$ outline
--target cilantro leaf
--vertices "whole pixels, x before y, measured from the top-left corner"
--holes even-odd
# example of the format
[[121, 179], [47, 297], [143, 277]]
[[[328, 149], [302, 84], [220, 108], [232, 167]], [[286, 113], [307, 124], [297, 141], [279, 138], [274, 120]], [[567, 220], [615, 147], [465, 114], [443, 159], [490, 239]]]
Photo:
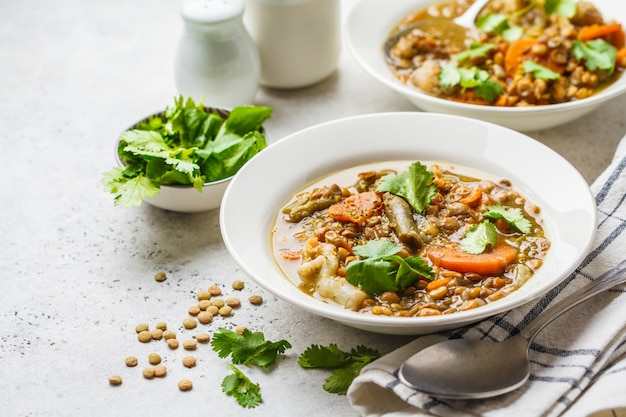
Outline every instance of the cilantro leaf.
[[543, 66], [531, 60], [528, 60], [523, 63], [523, 67], [526, 72], [532, 74], [535, 79], [554, 80], [560, 78], [559, 74], [558, 74]]
[[124, 175], [124, 168], [118, 167], [104, 174], [102, 179], [102, 183], [108, 191], [114, 195], [114, 205], [118, 206], [127, 207], [139, 206], [144, 199], [151, 197], [159, 193], [160, 189], [158, 184], [142, 174], [129, 178]]
[[461, 75], [457, 67], [453, 65], [447, 65], [439, 72], [439, 83], [441, 87], [447, 88], [455, 86], [460, 84], [461, 80]]
[[461, 249], [471, 254], [480, 254], [489, 246], [493, 247], [497, 242], [498, 235], [494, 224], [488, 221], [484, 221], [480, 223], [472, 225], [472, 226], [461, 241]]
[[254, 365], [265, 368], [275, 363], [279, 355], [284, 354], [285, 350], [292, 347], [286, 340], [281, 340], [277, 342], [266, 341], [262, 332], [252, 332], [245, 328], [242, 334], [223, 328], [219, 328], [212, 338], [211, 343], [213, 350], [217, 352], [219, 357], [224, 358], [230, 355], [234, 364], [239, 364]]
[[442, 87], [452, 87], [459, 84], [463, 89], [469, 88], [473, 88], [478, 96], [492, 103], [500, 95], [504, 92], [503, 86], [491, 79], [488, 72], [479, 68], [474, 66], [469, 68], [459, 68], [452, 65], [448, 65], [439, 73], [439, 82]]
[[418, 257], [401, 258], [395, 254], [401, 250], [400, 246], [385, 240], [372, 240], [363, 245], [353, 247], [354, 252], [362, 258], [350, 262], [345, 269], [347, 281], [360, 288], [367, 293], [375, 295], [388, 291], [397, 291], [413, 284], [421, 277], [432, 279], [432, 268], [422, 259]]
[[221, 385], [223, 392], [230, 396], [233, 396], [239, 405], [248, 408], [254, 408], [263, 402], [260, 392], [260, 386], [250, 381], [250, 379], [241, 371], [233, 365], [229, 364], [228, 367], [233, 373], [226, 376], [223, 380]]
[[584, 60], [587, 68], [592, 71], [598, 69], [606, 70], [609, 74], [613, 74], [617, 54], [617, 50], [614, 46], [602, 39], [595, 39], [584, 43], [574, 39], [572, 43], [572, 52], [575, 58], [580, 60]]
[[544, 12], [548, 15], [556, 13], [567, 18], [572, 18], [576, 14], [577, 10], [577, 3], [573, 0], [546, 0], [544, 4]]
[[477, 28], [483, 32], [500, 34], [504, 30], [509, 27], [508, 18], [506, 15], [498, 13], [488, 13], [485, 15], [477, 17], [476, 24]]
[[380, 357], [380, 352], [360, 345], [348, 352], [343, 351], [338, 348], [336, 344], [332, 344], [328, 346], [310, 345], [300, 356], [298, 362], [303, 368], [324, 368], [333, 370], [331, 376], [326, 379], [323, 387], [327, 392], [345, 396], [350, 385], [356, 376], [358, 376], [364, 366], [372, 362]]
[[490, 219], [495, 220], [502, 218], [503, 219], [516, 230], [521, 233], [528, 233], [532, 226], [530, 221], [524, 217], [523, 211], [518, 208], [506, 207], [499, 205], [488, 206], [488, 209], [484, 216]]
[[490, 44], [486, 44], [472, 43], [469, 49], [454, 55], [451, 57], [460, 63], [465, 60], [473, 58], [486, 57], [487, 52], [494, 49], [494, 45]]
[[408, 169], [397, 174], [389, 174], [382, 178], [380, 183], [377, 188], [377, 191], [382, 192], [386, 191], [399, 196], [404, 197], [414, 210], [418, 213], [423, 213], [429, 206], [436, 195], [438, 190], [437, 186], [433, 183], [434, 175], [426, 166], [417, 161], [412, 164]]

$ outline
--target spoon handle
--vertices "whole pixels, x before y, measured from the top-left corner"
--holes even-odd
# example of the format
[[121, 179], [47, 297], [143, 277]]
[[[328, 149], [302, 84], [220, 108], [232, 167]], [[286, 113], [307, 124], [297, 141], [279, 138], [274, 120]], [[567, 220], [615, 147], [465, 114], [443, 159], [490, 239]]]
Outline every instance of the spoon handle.
[[626, 259], [614, 268], [606, 272], [587, 285], [547, 309], [520, 332], [530, 342], [547, 325], [562, 314], [586, 300], [617, 285], [626, 282]]

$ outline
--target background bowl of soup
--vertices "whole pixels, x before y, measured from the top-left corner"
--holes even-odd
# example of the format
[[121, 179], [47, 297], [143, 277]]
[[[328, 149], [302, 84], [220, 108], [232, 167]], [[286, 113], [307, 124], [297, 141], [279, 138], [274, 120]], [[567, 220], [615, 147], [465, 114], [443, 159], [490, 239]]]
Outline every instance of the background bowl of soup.
[[[360, 66], [376, 80], [407, 98], [420, 109], [425, 111], [461, 115], [495, 123], [521, 131], [530, 131], [551, 128], [577, 119], [593, 111], [606, 102], [626, 92], [626, 77], [620, 75], [616, 81], [600, 89], [589, 97], [556, 104], [506, 107], [493, 104], [476, 104], [445, 99], [416, 87], [414, 83], [400, 81], [392, 71], [385, 59], [383, 44], [400, 22], [412, 13], [424, 10], [433, 5], [443, 3], [439, 0], [391, 0], [383, 2], [376, 0], [361, 0], [350, 12], [344, 30], [348, 47]], [[596, 0], [591, 2], [607, 21], [626, 16], [626, 3], [607, 0]], [[575, 40], [568, 38], [567, 43]]]
[[[224, 196], [220, 212], [220, 227], [225, 245], [234, 259], [253, 280], [284, 302], [299, 306], [304, 314], [309, 313], [335, 320], [346, 325], [370, 331], [391, 334], [422, 334], [460, 327], [509, 310], [537, 298], [555, 286], [572, 272], [588, 252], [596, 227], [595, 203], [586, 181], [574, 167], [561, 156], [536, 140], [519, 132], [487, 122], [458, 116], [420, 112], [391, 112], [350, 117], [314, 126], [288, 136], [272, 144], [243, 167], [233, 179]], [[279, 211], [298, 192], [332, 173], [366, 164], [399, 160], [439, 161], [480, 170], [496, 177], [508, 179], [515, 189], [539, 206], [544, 220], [544, 229], [551, 246], [543, 265], [521, 288], [502, 299], [474, 309], [446, 315], [423, 317], [405, 317], [383, 316], [356, 312], [313, 297], [305, 293], [280, 269], [272, 248], [272, 234]]]

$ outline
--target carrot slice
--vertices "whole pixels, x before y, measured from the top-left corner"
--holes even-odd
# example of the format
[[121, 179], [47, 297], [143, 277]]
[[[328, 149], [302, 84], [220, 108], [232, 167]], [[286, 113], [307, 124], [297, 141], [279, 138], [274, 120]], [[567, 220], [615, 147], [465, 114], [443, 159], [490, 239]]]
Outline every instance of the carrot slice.
[[473, 205], [482, 199], [482, 189], [481, 189], [477, 187], [472, 189], [472, 190], [468, 195], [458, 201], [460, 202], [467, 205]]
[[618, 23], [606, 24], [605, 25], [595, 24], [581, 28], [578, 34], [578, 39], [584, 42], [599, 38], [606, 38], [606, 40], [618, 48], [624, 47], [624, 33], [622, 29], [622, 25]]
[[428, 251], [428, 256], [435, 265], [458, 272], [473, 272], [481, 274], [494, 274], [500, 272], [517, 257], [517, 249], [503, 242], [498, 242], [492, 249], [479, 254], [472, 254], [462, 251], [460, 248], [451, 246], [438, 246], [433, 248]]
[[376, 192], [371, 191], [352, 195], [330, 206], [328, 210], [328, 215], [334, 220], [339, 221], [357, 223], [355, 224], [364, 225], [366, 220], [372, 216], [380, 210], [382, 203], [381, 197]]
[[626, 47], [622, 47], [618, 52], [616, 58], [616, 65], [621, 66], [626, 66]]
[[508, 76], [513, 76], [517, 68], [521, 63], [524, 57], [528, 55], [530, 50], [538, 41], [534, 38], [523, 38], [511, 43], [507, 49], [504, 59], [504, 68]]
[[444, 286], [452, 279], [450, 278], [441, 278], [430, 282], [426, 285], [425, 290], [427, 291], [431, 291], [442, 286]]

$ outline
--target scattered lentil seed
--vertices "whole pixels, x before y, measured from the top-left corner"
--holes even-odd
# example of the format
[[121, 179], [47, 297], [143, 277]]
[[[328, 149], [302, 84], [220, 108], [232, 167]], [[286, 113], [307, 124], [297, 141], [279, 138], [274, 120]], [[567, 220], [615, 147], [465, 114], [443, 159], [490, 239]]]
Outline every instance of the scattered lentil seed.
[[243, 281], [239, 280], [234, 280], [232, 284], [232, 288], [236, 290], [241, 290], [243, 289], [245, 285]]
[[154, 367], [154, 376], [157, 377], [161, 378], [165, 377], [167, 372], [167, 368], [163, 365], [158, 365]]
[[262, 304], [263, 300], [263, 299], [261, 295], [253, 295], [248, 298], [248, 299], [250, 303], [254, 305], [258, 305]]
[[139, 323], [141, 324], [137, 324], [135, 328], [136, 333], [140, 333], [140, 332], [149, 330], [149, 325], [146, 323]]
[[213, 306], [208, 307], [206, 311], [208, 313], [213, 314], [211, 315], [215, 316], [218, 314], [219, 310], [220, 309], [216, 306], [212, 305]]
[[214, 317], [213, 314], [207, 311], [203, 311], [198, 314], [198, 321], [203, 324], [208, 324], [212, 322]]
[[197, 322], [195, 319], [191, 318], [187, 318], [183, 320], [183, 326], [187, 329], [192, 329], [196, 327], [197, 326]]
[[226, 299], [225, 303], [226, 305], [231, 307], [234, 308], [240, 307], [241, 303], [239, 299], [234, 297]]
[[151, 341], [152, 340], [152, 336], [150, 332], [146, 330], [142, 331], [138, 334], [138, 340], [143, 343], [147, 343]]
[[110, 385], [117, 386], [121, 385], [122, 384], [122, 380], [121, 376], [117, 375], [114, 375], [108, 378]]
[[194, 339], [188, 339], [184, 341], [183, 344], [184, 349], [189, 350], [195, 350], [197, 346], [197, 341]]
[[154, 329], [150, 332], [152, 340], [158, 340], [162, 339], [163, 334], [163, 330], [159, 329]]
[[194, 306], [189, 307], [188, 312], [190, 315], [195, 316], [199, 314], [201, 310], [199, 306], [198, 305], [194, 305]]
[[213, 299], [212, 306], [214, 306], [218, 308], [218, 309], [224, 306], [225, 304], [224, 300], [222, 299], [215, 299], [214, 301]]
[[209, 300], [201, 300], [198, 302], [198, 306], [201, 311], [205, 311], [206, 309], [212, 305], [212, 302]]
[[192, 368], [196, 366], [196, 358], [193, 356], [186, 356], [182, 359], [182, 363], [185, 367], [189, 368]]
[[179, 347], [179, 343], [177, 339], [173, 338], [169, 339], [167, 339], [166, 342], [169, 348], [173, 350], [177, 349]]
[[160, 330], [165, 331], [167, 330], [167, 324], [164, 322], [158, 322], [155, 327]]
[[176, 338], [176, 333], [172, 331], [168, 330], [167, 330], [163, 332], [163, 337], [165, 340], [174, 339]]
[[166, 280], [167, 278], [167, 276], [165, 272], [161, 271], [157, 273], [156, 273], [154, 277], [154, 279], [158, 282], [162, 282]]
[[155, 375], [155, 370], [153, 369], [155, 368], [149, 367], [142, 369], [142, 373], [145, 379], [152, 379]]
[[125, 361], [126, 366], [130, 367], [134, 367], [138, 364], [138, 360], [137, 358], [133, 356], [130, 356], [126, 358]]
[[233, 310], [231, 306], [225, 305], [219, 309], [219, 315], [223, 317], [227, 317], [231, 315]]
[[188, 380], [180, 380], [178, 383], [178, 388], [182, 391], [189, 391], [193, 388], [193, 384], [192, 381]]
[[210, 300], [212, 294], [208, 291], [198, 291], [196, 294], [196, 296], [199, 301], [206, 300]]
[[210, 336], [209, 334], [205, 332], [202, 332], [196, 335], [196, 341], [199, 343], [208, 343], [210, 340]]
[[208, 287], [208, 292], [213, 296], [218, 296], [222, 293], [220, 288], [216, 285], [212, 285]]
[[157, 353], [153, 352], [148, 355], [148, 360], [150, 364], [155, 365], [160, 364], [162, 359], [161, 356]]

